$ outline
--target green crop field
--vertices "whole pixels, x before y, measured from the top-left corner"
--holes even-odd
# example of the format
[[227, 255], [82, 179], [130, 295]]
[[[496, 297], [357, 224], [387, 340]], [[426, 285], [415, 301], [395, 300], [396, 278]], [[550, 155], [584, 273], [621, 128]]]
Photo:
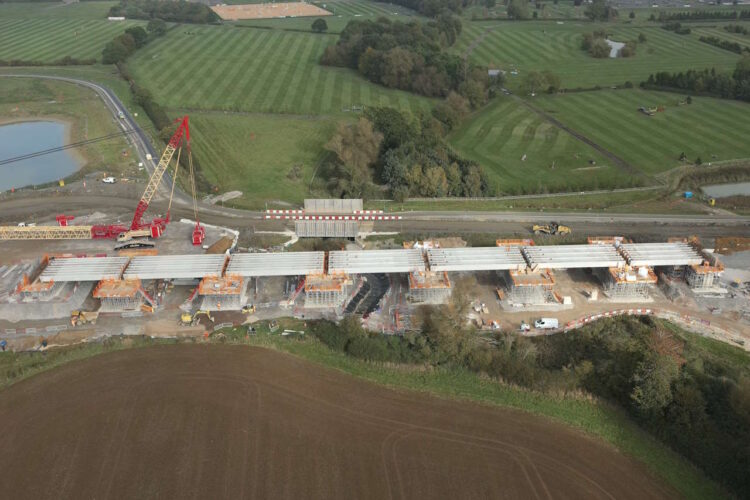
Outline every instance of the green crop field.
[[242, 111], [305, 114], [341, 113], [353, 106], [389, 105], [403, 109], [427, 109], [431, 104], [430, 100], [405, 92], [392, 90], [370, 83], [352, 70], [321, 66], [318, 61], [325, 47], [336, 42], [336, 36], [248, 28], [182, 26], [170, 31], [167, 36], [150, 44], [136, 54], [129, 63], [137, 80], [150, 90], [161, 104], [171, 108], [212, 109]]
[[629, 185], [629, 176], [600, 155], [597, 151], [545, 120], [516, 100], [509, 97], [499, 97], [488, 106], [471, 118], [449, 137], [451, 145], [463, 155], [480, 163], [501, 192], [518, 194], [526, 192], [542, 192], [545, 187], [552, 191], [573, 191]]
[[[190, 113], [192, 146], [200, 162], [203, 173], [207, 180], [221, 192], [240, 190], [244, 195], [240, 203], [244, 207], [262, 208], [265, 202], [280, 200], [299, 203], [308, 195], [310, 182], [323, 152], [323, 144], [330, 138], [335, 126], [335, 120], [323, 117], [300, 117], [259, 114], [209, 113]], [[290, 175], [290, 170], [299, 165], [300, 175]]]
[[[598, 25], [587, 23], [571, 23], [559, 24], [547, 22], [507, 22], [503, 23], [466, 23], [461, 36], [454, 49], [461, 54], [470, 53], [470, 58], [478, 63], [506, 70], [518, 69], [518, 76], [509, 75], [507, 84], [511, 87], [517, 87], [525, 72], [532, 70], [549, 70], [561, 77], [563, 88], [621, 85], [627, 80], [636, 84], [648, 78], [649, 74], [661, 71], [683, 71], [693, 68], [709, 68], [714, 67], [718, 70], [732, 70], [740, 56], [728, 51], [700, 42], [696, 34], [685, 36], [672, 33], [655, 26], [632, 26], [625, 24]], [[604, 27], [614, 41], [637, 40], [640, 33], [646, 34], [647, 42], [638, 45], [636, 55], [631, 58], [595, 59], [580, 48], [582, 34]], [[471, 51], [472, 43], [477, 43]]]
[[[534, 100], [536, 105], [551, 113], [564, 124], [583, 134], [648, 174], [656, 174], [680, 165], [679, 156], [683, 151], [691, 162], [699, 156], [704, 163], [750, 157], [750, 141], [747, 134], [750, 129], [750, 104], [735, 101], [701, 97], [693, 98], [693, 104], [677, 105], [685, 96], [663, 92], [635, 90], [604, 91], [540, 97]], [[664, 106], [664, 111], [653, 116], [648, 116], [638, 111], [641, 106], [649, 107]]]
[[0, 59], [8, 60], [15, 59], [49, 62], [68, 56], [76, 58], [93, 58], [100, 59], [102, 50], [105, 44], [128, 27], [140, 23], [135, 21], [116, 22], [106, 21], [106, 13], [112, 3], [87, 2], [68, 6], [43, 4], [0, 4]]

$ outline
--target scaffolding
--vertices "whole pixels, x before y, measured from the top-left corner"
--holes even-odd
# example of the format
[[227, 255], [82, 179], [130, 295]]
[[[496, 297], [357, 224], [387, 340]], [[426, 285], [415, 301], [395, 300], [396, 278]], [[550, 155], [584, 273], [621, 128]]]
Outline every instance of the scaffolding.
[[518, 247], [527, 246], [534, 246], [535, 244], [532, 239], [496, 239], [496, 246], [501, 247], [520, 246]]
[[328, 275], [319, 273], [306, 276], [304, 288], [305, 294], [305, 308], [333, 308], [342, 306], [347, 298], [352, 282], [349, 276], [345, 274]]
[[724, 266], [718, 262], [713, 265], [705, 261], [702, 265], [693, 265], [686, 268], [685, 277], [687, 283], [691, 289], [698, 291], [708, 289], [718, 288], [719, 284], [719, 278], [724, 270]]
[[451, 295], [452, 291], [452, 287], [447, 272], [423, 271], [418, 271], [409, 273], [409, 289], [408, 298], [413, 302], [431, 304], [438, 304], [445, 303]]
[[533, 271], [528, 270], [508, 270], [505, 279], [507, 286], [507, 293], [503, 294], [498, 291], [498, 296], [506, 298], [510, 304], [533, 305], [541, 305], [559, 302], [552, 290], [555, 283], [554, 274], [549, 270]]
[[106, 279], [99, 282], [92, 294], [93, 298], [99, 298], [101, 305], [99, 312], [117, 312], [139, 310], [143, 304], [144, 300], [144, 296], [141, 292], [141, 281], [138, 279], [123, 280], [119, 279]]
[[49, 263], [50, 257], [46, 254], [30, 274], [24, 274], [21, 281], [16, 288], [16, 293], [24, 300], [43, 301], [50, 300], [60, 289], [60, 284], [53, 281], [46, 282], [42, 282], [38, 279], [40, 275]]
[[207, 276], [202, 279], [198, 286], [197, 291], [198, 296], [203, 300], [200, 309], [213, 311], [216, 310], [240, 310], [244, 305], [246, 284], [244, 278], [238, 275], [231, 274], [223, 276]]
[[651, 287], [657, 283], [658, 279], [652, 268], [645, 266], [633, 267], [627, 266], [623, 268], [618, 268], [596, 269], [595, 271], [602, 283], [605, 295], [611, 299], [618, 300], [641, 300], [649, 298], [649, 291]]
[[65, 283], [52, 281], [48, 282], [41, 282], [37, 280], [33, 280], [27, 275], [23, 275], [21, 283], [17, 286], [16, 293], [20, 296], [23, 301], [48, 301], [54, 298], [61, 290], [64, 287]]

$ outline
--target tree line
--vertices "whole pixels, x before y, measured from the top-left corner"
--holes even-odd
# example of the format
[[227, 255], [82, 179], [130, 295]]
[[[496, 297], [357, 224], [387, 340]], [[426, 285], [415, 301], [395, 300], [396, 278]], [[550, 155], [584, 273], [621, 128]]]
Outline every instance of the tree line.
[[726, 40], [713, 36], [701, 36], [699, 39], [701, 42], [709, 44], [725, 50], [733, 52], [739, 54], [746, 52], [750, 53], [750, 47], [744, 46], [736, 42], [733, 42]]
[[196, 2], [189, 2], [184, 0], [172, 1], [146, 0], [120, 0], [120, 3], [110, 8], [108, 15], [115, 17], [123, 16], [129, 19], [141, 19], [145, 20], [160, 19], [169, 22], [201, 24], [219, 22], [221, 19], [208, 5]]
[[750, 19], [750, 10], [743, 9], [731, 11], [723, 10], [712, 11], [706, 10], [702, 10], [678, 12], [669, 12], [663, 11], [659, 12], [658, 16], [654, 14], [650, 15], [649, 20], [662, 22], [673, 21], [712, 20], [710, 19], [721, 20], [746, 19]]
[[102, 64], [116, 64], [122, 62], [139, 49], [155, 38], [162, 36], [167, 32], [167, 25], [160, 19], [152, 19], [148, 24], [144, 30], [142, 26], [133, 26], [125, 30], [125, 32], [115, 37], [106, 44], [102, 50]]
[[461, 0], [396, 0], [391, 2], [413, 10], [427, 17], [435, 17], [446, 11], [460, 14], [462, 7], [467, 5]]
[[662, 25], [662, 29], [673, 32], [680, 35], [688, 35], [691, 33], [691, 29], [688, 27], [682, 26], [680, 22], [674, 21], [670, 21]]
[[652, 88], [677, 89], [712, 95], [723, 98], [740, 100], [750, 102], [750, 55], [745, 55], [737, 64], [733, 73], [719, 73], [715, 69], [693, 70], [676, 73], [660, 72], [650, 75], [646, 81], [641, 83], [642, 88]]
[[746, 35], [750, 34], [750, 32], [748, 29], [741, 25], [729, 24], [731, 25], [728, 25], [724, 26], [724, 30], [730, 33], [735, 33], [739, 34]]
[[[330, 348], [367, 361], [457, 367], [546, 394], [587, 393], [618, 405], [645, 430], [695, 464], [709, 476], [741, 497], [750, 489], [750, 447], [750, 370], [745, 353], [722, 352], [737, 349], [727, 346], [707, 348], [693, 338], [686, 337], [668, 324], [648, 317], [626, 317], [599, 321], [568, 334], [530, 338], [511, 332], [498, 332], [481, 340], [474, 328], [465, 323], [465, 314], [469, 307], [468, 294], [456, 290], [449, 304], [439, 308], [424, 306], [412, 320], [418, 330], [399, 336], [388, 336], [364, 331], [358, 318], [348, 316], [338, 325], [325, 321], [310, 323], [310, 332]], [[459, 289], [468, 286], [458, 282]]]
[[326, 48], [321, 60], [324, 65], [348, 67], [356, 70], [370, 81], [392, 88], [406, 90], [430, 97], [445, 97], [452, 91], [466, 95], [484, 82], [473, 78], [476, 74], [463, 58], [444, 50], [455, 42], [461, 32], [461, 22], [457, 17], [445, 13], [426, 23], [414, 22], [404, 23], [383, 18], [374, 21], [368, 20], [363, 21], [355, 20], [348, 23], [336, 44]]
[[124, 61], [138, 49], [144, 46], [150, 41], [165, 34], [167, 30], [165, 22], [158, 19], [149, 21], [145, 30], [142, 26], [136, 26], [128, 28], [121, 34], [115, 37], [109, 42], [105, 46], [102, 51], [102, 64], [116, 64]]

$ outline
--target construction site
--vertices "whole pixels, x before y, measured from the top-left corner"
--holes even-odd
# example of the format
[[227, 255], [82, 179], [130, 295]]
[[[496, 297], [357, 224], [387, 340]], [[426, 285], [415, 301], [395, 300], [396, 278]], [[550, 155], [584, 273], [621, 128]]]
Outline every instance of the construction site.
[[[237, 245], [240, 231], [201, 223], [196, 200], [188, 118], [182, 117], [157, 164], [151, 164], [149, 179], [129, 223], [80, 225], [69, 215], [56, 215], [54, 224], [0, 226], [0, 245], [32, 245], [34, 251], [15, 250], [0, 258], [0, 337], [19, 350], [45, 337], [83, 332], [81, 337], [129, 334], [175, 335], [187, 328], [194, 336], [225, 326], [283, 317], [339, 319], [356, 314], [370, 330], [399, 335], [414, 327], [410, 317], [422, 306], [450, 307], [456, 289], [473, 305], [466, 317], [481, 329], [515, 330], [542, 314], [559, 318], [560, 331], [584, 317], [619, 310], [663, 309], [731, 331], [735, 342], [742, 343], [750, 330], [750, 277], [740, 273], [725, 279], [727, 269], [718, 255], [695, 238], [653, 242], [632, 242], [621, 236], [592, 237], [582, 244], [537, 244], [531, 239], [497, 239], [494, 246], [468, 246], [459, 238], [387, 244], [372, 248], [366, 240], [375, 223], [401, 221], [402, 216], [384, 214], [383, 210], [365, 210], [362, 200], [307, 199], [301, 209], [266, 210], [261, 219], [293, 225], [290, 242], [306, 238], [338, 238], [340, 248], [326, 251], [288, 251], [284, 245], [273, 251]], [[193, 219], [171, 224], [172, 201], [181, 164], [192, 192]], [[549, 239], [570, 235], [569, 227], [555, 223], [533, 226], [532, 232]], [[146, 212], [157, 195], [167, 202], [166, 215], [145, 219]]]

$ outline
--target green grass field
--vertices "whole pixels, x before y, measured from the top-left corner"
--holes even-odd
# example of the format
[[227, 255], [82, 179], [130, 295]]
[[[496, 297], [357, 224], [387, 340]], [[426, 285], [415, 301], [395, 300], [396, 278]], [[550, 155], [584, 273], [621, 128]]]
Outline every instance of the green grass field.
[[[465, 55], [475, 40], [481, 40], [470, 52], [470, 58], [477, 63], [506, 70], [518, 69], [519, 76], [508, 75], [507, 85], [512, 88], [518, 88], [524, 72], [549, 70], [561, 77], [563, 88], [621, 85], [628, 80], [636, 84], [658, 71], [681, 71], [714, 67], [718, 70], [732, 70], [740, 56], [728, 51], [700, 42], [696, 33], [684, 37], [662, 29], [655, 25], [641, 26], [632, 26], [622, 23], [603, 26], [589, 23], [566, 23], [561, 25], [548, 22], [505, 22], [501, 23], [467, 23], [453, 50]], [[605, 28], [614, 41], [637, 40], [640, 33], [646, 34], [647, 42], [638, 45], [636, 55], [631, 58], [595, 59], [579, 48], [583, 33], [590, 32], [597, 28]]]
[[109, 9], [119, 2], [113, 1], [86, 1], [66, 4], [60, 2], [30, 2], [0, 3], [0, 19], [12, 18], [51, 18], [58, 19], [62, 18], [73, 19], [102, 20], [106, 20]]
[[71, 5], [55, 4], [0, 4], [0, 58], [5, 60], [18, 59], [45, 62], [50, 62], [69, 56], [76, 58], [101, 58], [101, 52], [105, 44], [128, 27], [143, 23], [136, 21], [112, 22], [106, 20], [106, 13], [113, 2], [85, 2]]
[[[513, 98], [503, 96], [495, 99], [492, 103], [470, 118], [459, 128], [448, 137], [451, 145], [463, 155], [480, 163], [501, 192], [517, 194], [528, 192], [542, 192], [545, 186], [551, 191], [576, 191], [588, 189], [600, 189], [628, 185], [628, 176], [592, 148], [571, 135], [546, 121]], [[597, 165], [590, 165], [589, 160], [595, 161]]]
[[[330, 137], [335, 126], [335, 120], [323, 117], [301, 117], [258, 114], [190, 113], [192, 147], [200, 160], [203, 173], [210, 183], [218, 187], [220, 192], [239, 190], [245, 195], [236, 205], [251, 208], [263, 208], [265, 203], [282, 200], [301, 204], [304, 198], [309, 195], [309, 185], [323, 150], [322, 146]], [[288, 178], [289, 173], [295, 165], [300, 166], [301, 174], [300, 178]]]
[[336, 42], [336, 36], [248, 28], [183, 26], [170, 31], [166, 37], [150, 44], [136, 54], [129, 63], [137, 80], [150, 90], [161, 104], [171, 108], [209, 109], [300, 114], [319, 114], [340, 113], [354, 105], [388, 105], [404, 109], [428, 108], [432, 101], [406, 92], [391, 90], [368, 82], [352, 70], [321, 66], [318, 61], [325, 47]]
[[[735, 101], [701, 97], [694, 98], [691, 105], [678, 106], [678, 102], [684, 99], [684, 95], [634, 90], [603, 91], [541, 97], [534, 99], [536, 105], [553, 114], [557, 119], [623, 158], [647, 174], [656, 174], [680, 165], [678, 159], [681, 152], [685, 152], [690, 162], [700, 156], [704, 163], [741, 158], [750, 158], [750, 141], [747, 133], [750, 128], [750, 104]], [[666, 111], [649, 117], [637, 111], [640, 106], [649, 107], [663, 105]]]

